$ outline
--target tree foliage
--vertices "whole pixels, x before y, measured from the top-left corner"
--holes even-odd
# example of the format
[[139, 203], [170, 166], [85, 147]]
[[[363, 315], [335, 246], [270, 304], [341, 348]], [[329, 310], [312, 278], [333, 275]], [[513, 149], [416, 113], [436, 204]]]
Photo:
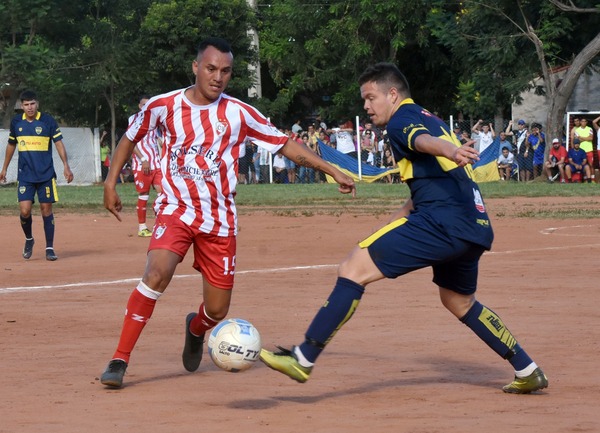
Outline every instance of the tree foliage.
[[[57, 0], [5, 0], [0, 3], [0, 108], [6, 126], [19, 93], [25, 88], [37, 89], [44, 108], [66, 123], [91, 126], [109, 125], [115, 137], [117, 127], [125, 128], [127, 117], [135, 110], [140, 93], [155, 94], [190, 85], [193, 81], [191, 66], [197, 43], [206, 36], [222, 36], [231, 42], [235, 56], [234, 73], [228, 93], [247, 100], [247, 89], [254, 84], [247, 67], [260, 59], [264, 98], [252, 101], [278, 124], [319, 113], [331, 122], [345, 120], [364, 113], [356, 80], [367, 65], [381, 61], [395, 62], [408, 77], [416, 101], [445, 117], [459, 110], [468, 117], [508, 116], [510, 103], [518, 102], [522, 91], [531, 86], [533, 77], [545, 77], [546, 85], [537, 89], [551, 99], [552, 123], [556, 123], [579, 75], [598, 60], [600, 18], [598, 0], [275, 0], [251, 8], [245, 0], [82, 0], [70, 3]], [[563, 82], [553, 83], [549, 70], [571, 64]], [[258, 53], [247, 34], [251, 28], [258, 32], [260, 44]]]

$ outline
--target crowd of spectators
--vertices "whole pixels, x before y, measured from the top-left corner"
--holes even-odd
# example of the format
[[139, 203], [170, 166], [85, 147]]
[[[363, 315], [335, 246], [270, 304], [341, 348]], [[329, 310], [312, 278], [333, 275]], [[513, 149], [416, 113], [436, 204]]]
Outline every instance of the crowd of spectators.
[[[301, 119], [294, 122], [292, 126], [283, 130], [291, 138], [306, 146], [316, 153], [321, 154], [321, 146], [329, 146], [351, 157], [356, 158], [360, 157], [362, 163], [380, 167], [392, 167], [396, 165], [392, 151], [384, 133], [369, 122], [360, 125], [357, 132], [353, 121], [341, 121], [334, 127], [330, 127], [318, 116], [314, 119], [304, 123]], [[272, 165], [272, 179], [273, 183], [300, 184], [322, 183], [326, 181], [324, 174], [311, 168], [303, 167], [296, 167], [293, 162], [282, 156], [275, 155], [269, 163], [269, 154], [248, 141], [244, 155], [240, 155], [239, 174], [239, 183], [271, 183], [271, 175], [268, 164]], [[399, 182], [399, 178], [396, 174], [383, 177], [382, 182], [394, 183]]]

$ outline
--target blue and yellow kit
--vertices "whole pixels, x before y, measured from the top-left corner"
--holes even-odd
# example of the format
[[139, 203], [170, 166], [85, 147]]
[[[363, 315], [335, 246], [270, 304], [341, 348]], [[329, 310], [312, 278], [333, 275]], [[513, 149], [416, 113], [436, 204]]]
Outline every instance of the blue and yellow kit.
[[465, 294], [475, 293], [479, 258], [484, 251], [490, 249], [493, 241], [493, 232], [478, 185], [473, 179], [472, 166], [460, 167], [451, 160], [416, 151], [415, 140], [420, 134], [427, 134], [450, 142], [460, 147], [460, 143], [446, 124], [430, 112], [414, 103], [412, 99], [405, 99], [387, 124], [387, 132], [393, 152], [400, 169], [402, 179], [410, 189], [413, 208], [409, 215], [390, 223], [359, 243], [360, 248], [367, 248], [372, 259], [380, 271], [388, 278], [394, 278], [420, 268], [433, 266], [434, 282], [443, 287]]
[[16, 145], [19, 153], [18, 162], [18, 180], [22, 182], [38, 183], [47, 181], [56, 177], [53, 163], [51, 143], [62, 140], [62, 134], [58, 125], [54, 118], [49, 114], [38, 112], [35, 119], [31, 122], [27, 120], [25, 114], [15, 116], [11, 122], [8, 143]]

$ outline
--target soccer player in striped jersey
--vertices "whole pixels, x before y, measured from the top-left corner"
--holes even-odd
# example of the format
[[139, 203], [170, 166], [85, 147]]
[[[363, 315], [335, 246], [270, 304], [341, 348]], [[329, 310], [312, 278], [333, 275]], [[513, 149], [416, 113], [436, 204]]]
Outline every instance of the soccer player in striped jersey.
[[[136, 208], [138, 220], [138, 237], [148, 237], [152, 236], [152, 231], [146, 226], [147, 206], [149, 198], [150, 189], [152, 186], [159, 195], [162, 191], [161, 185], [162, 177], [162, 173], [160, 167], [160, 129], [154, 129], [149, 131], [137, 144], [134, 148], [132, 159], [132, 170], [134, 174], [134, 182], [136, 190], [138, 194], [138, 199]], [[140, 99], [138, 107], [141, 110], [151, 97], [147, 95], [143, 95]], [[132, 115], [129, 119], [129, 126], [135, 121], [136, 115]]]
[[497, 314], [476, 300], [478, 265], [481, 255], [492, 246], [493, 232], [478, 185], [473, 181], [472, 162], [478, 159], [478, 151], [468, 146], [462, 146], [446, 123], [412, 101], [408, 81], [394, 64], [380, 63], [366, 69], [359, 80], [365, 110], [375, 125], [386, 128], [394, 156], [400, 168], [402, 179], [410, 189], [411, 197], [391, 218], [388, 223], [358, 244], [347, 259], [339, 267], [337, 281], [328, 299], [316, 315], [306, 333], [304, 342], [290, 350], [281, 348], [279, 352], [261, 351], [261, 360], [270, 367], [301, 383], [306, 382], [318, 357], [340, 328], [352, 317], [368, 284], [386, 278], [394, 278], [425, 267], [432, 267], [433, 282], [437, 285], [442, 304], [495, 352], [510, 363], [515, 371], [515, 379], [503, 388], [503, 392], [525, 394], [548, 387], [548, 381], [543, 372], [522, 348]]
[[58, 259], [54, 249], [55, 222], [53, 213], [52, 204], [58, 201], [58, 194], [56, 186], [56, 173], [54, 167], [52, 153], [52, 142], [56, 147], [57, 152], [63, 163], [63, 173], [67, 183], [73, 182], [73, 174], [69, 166], [67, 152], [62, 139], [62, 133], [56, 121], [51, 115], [38, 111], [39, 103], [35, 92], [26, 89], [20, 96], [23, 113], [14, 117], [11, 122], [4, 163], [0, 175], [0, 182], [5, 182], [7, 169], [17, 147], [19, 154], [18, 161], [17, 190], [19, 205], [21, 226], [26, 238], [22, 254], [23, 258], [28, 259], [32, 257], [34, 242], [32, 230], [32, 208], [36, 195], [38, 199], [43, 222], [46, 245], [45, 255], [47, 261], [54, 261]]
[[185, 370], [195, 371], [200, 365], [205, 334], [227, 315], [231, 299], [236, 260], [237, 213], [234, 201], [240, 149], [247, 139], [273, 153], [279, 152], [296, 163], [312, 167], [331, 175], [339, 185], [339, 192], [356, 194], [353, 179], [325, 162], [316, 154], [279, 131], [255, 108], [224, 93], [232, 74], [233, 56], [229, 44], [221, 38], [209, 38], [200, 43], [192, 68], [196, 80], [193, 86], [153, 97], [145, 105], [123, 136], [115, 152], [110, 170], [104, 185], [104, 205], [120, 221], [121, 201], [115, 189], [120, 168], [129, 158], [136, 144], [151, 130], [160, 129], [163, 139], [163, 152], [161, 157], [162, 191], [155, 203], [156, 219], [149, 247], [144, 275], [130, 296], [117, 349], [101, 377], [101, 383], [114, 388], [121, 387], [134, 345], [153, 312], [156, 302], [168, 285], [178, 265], [192, 245], [194, 253], [193, 267], [203, 274], [203, 299], [197, 311], [187, 315], [185, 323], [185, 339], [182, 359]]

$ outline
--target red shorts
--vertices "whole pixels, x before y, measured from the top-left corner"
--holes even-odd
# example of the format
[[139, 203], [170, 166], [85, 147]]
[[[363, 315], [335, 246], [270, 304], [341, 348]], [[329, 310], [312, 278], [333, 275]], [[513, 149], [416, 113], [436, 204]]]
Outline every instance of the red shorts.
[[166, 249], [179, 255], [182, 261], [192, 243], [194, 247], [194, 258], [193, 267], [199, 271], [209, 283], [216, 287], [224, 289], [232, 289], [235, 271], [236, 237], [222, 237], [208, 234], [192, 229], [178, 218], [171, 215], [158, 214], [155, 222], [152, 237], [149, 244], [148, 251], [156, 249]]
[[141, 170], [134, 172], [134, 178], [136, 190], [139, 193], [145, 193], [150, 191], [151, 186], [155, 186], [154, 187], [156, 191], [157, 186], [160, 187], [162, 179], [162, 173], [160, 169], [152, 170], [147, 175]]

